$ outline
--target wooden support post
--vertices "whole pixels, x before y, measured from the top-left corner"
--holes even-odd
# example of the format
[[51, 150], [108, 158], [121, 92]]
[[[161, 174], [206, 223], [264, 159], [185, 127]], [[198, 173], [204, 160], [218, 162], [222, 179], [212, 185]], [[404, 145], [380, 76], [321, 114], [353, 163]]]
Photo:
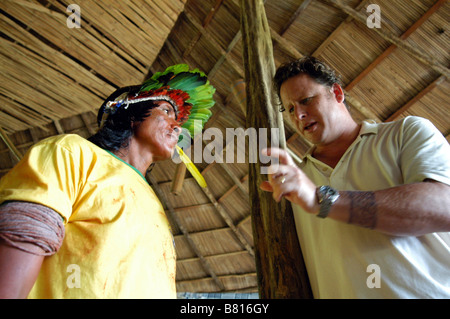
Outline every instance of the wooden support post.
[[185, 164], [181, 162], [182, 163], [177, 164], [176, 170], [174, 176], [171, 188], [171, 192], [175, 195], [177, 195], [181, 192], [186, 172], [186, 166]]
[[[260, 298], [312, 298], [312, 295], [306, 270], [297, 236], [290, 202], [284, 199], [279, 203], [275, 202], [270, 194], [260, 190], [259, 185], [266, 177], [260, 174], [261, 163], [249, 163], [249, 190], [257, 272]], [[245, 67], [247, 106], [246, 127], [267, 128], [269, 133], [271, 128], [279, 128], [280, 134], [280, 147], [286, 148], [282, 117], [274, 103], [275, 97], [272, 87], [272, 80], [275, 70], [270, 30], [265, 14], [263, 0], [240, 0], [241, 14], [241, 29], [243, 45], [243, 59]], [[271, 140], [270, 134], [267, 141]]]

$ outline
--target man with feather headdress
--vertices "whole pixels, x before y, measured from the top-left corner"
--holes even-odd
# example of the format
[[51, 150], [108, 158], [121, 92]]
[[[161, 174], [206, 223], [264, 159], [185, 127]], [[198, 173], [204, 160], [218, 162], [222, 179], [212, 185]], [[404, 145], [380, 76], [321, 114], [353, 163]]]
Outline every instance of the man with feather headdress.
[[156, 162], [171, 158], [183, 127], [192, 134], [201, 130], [211, 115], [210, 109], [214, 104], [213, 95], [215, 91], [202, 71], [189, 69], [188, 65], [175, 65], [155, 74], [141, 85], [120, 88], [105, 100], [98, 113], [99, 131], [87, 140], [75, 134], [60, 135], [43, 140], [31, 148], [24, 157], [0, 182], [0, 297], [7, 298], [27, 297], [32, 298], [176, 298], [175, 277], [175, 250], [169, 224], [161, 204], [144, 177], [149, 167]]

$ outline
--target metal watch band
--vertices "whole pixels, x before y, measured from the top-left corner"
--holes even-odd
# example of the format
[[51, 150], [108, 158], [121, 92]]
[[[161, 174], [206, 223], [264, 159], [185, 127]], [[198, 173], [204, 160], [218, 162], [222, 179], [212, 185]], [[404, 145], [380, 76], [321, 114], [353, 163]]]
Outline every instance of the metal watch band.
[[319, 186], [316, 191], [319, 205], [320, 205], [319, 213], [318, 213], [317, 217], [322, 218], [326, 218], [328, 215], [334, 202], [336, 202], [339, 197], [339, 192], [331, 187], [329, 186]]

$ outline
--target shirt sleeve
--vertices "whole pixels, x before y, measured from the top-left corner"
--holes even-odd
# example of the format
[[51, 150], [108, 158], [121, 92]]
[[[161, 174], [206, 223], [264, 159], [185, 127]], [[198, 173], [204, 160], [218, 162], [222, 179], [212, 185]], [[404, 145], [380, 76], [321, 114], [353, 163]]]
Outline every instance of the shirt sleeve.
[[58, 212], [63, 218], [66, 224], [72, 213], [72, 207], [78, 191], [79, 170], [76, 158], [70, 150], [60, 145], [53, 140], [47, 140], [37, 144], [30, 149], [21, 161], [0, 180], [0, 203], [7, 201], [21, 201], [30, 202], [46, 206]]
[[36, 255], [45, 256], [50, 256], [56, 253], [61, 246], [64, 238], [65, 230], [61, 216], [53, 210], [45, 206], [33, 203], [13, 201], [0, 205], [0, 238], [11, 247]]
[[444, 137], [429, 120], [422, 118], [412, 116], [405, 119], [402, 134], [401, 154], [400, 159], [403, 177], [405, 184], [420, 182], [426, 179], [432, 179], [450, 185], [450, 148], [449, 144]]

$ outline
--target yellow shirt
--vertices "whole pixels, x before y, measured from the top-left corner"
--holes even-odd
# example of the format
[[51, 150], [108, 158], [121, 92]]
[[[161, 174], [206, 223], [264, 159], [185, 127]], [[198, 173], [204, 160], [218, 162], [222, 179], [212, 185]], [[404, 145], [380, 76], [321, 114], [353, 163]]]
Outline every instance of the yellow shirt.
[[77, 135], [62, 135], [47, 139], [33, 146], [21, 161], [0, 182], [0, 203], [9, 200], [27, 201], [42, 204], [55, 210], [63, 217], [65, 226], [65, 237], [61, 248], [55, 255], [45, 258], [38, 278], [29, 296], [31, 298], [176, 298], [175, 277], [175, 251], [170, 227], [162, 206], [155, 194], [144, 178], [136, 169], [104, 150]]

